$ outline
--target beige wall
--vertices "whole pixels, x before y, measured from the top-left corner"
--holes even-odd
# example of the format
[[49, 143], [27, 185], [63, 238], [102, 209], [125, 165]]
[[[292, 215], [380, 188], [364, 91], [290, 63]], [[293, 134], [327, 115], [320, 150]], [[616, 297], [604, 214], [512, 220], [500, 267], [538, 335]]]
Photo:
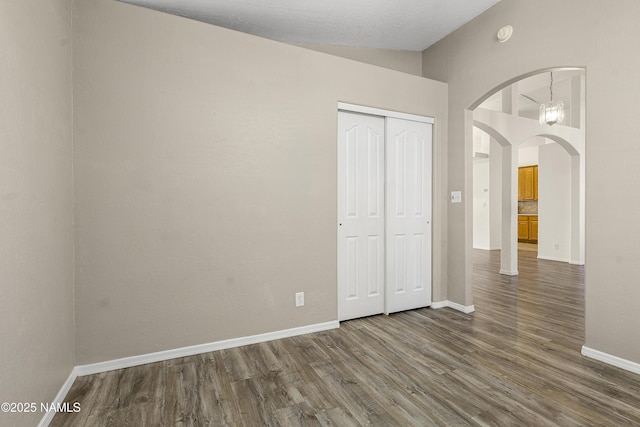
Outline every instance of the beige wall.
[[74, 367], [73, 280], [73, 240], [72, 235], [73, 203], [72, 165], [71, 0], [22, 0], [0, 2], [0, 316], [2, 327], [0, 343], [0, 402], [38, 402], [38, 412], [26, 414], [0, 414], [0, 425], [35, 425], [44, 414], [39, 412], [40, 402], [51, 402]]
[[[75, 1], [74, 6], [74, 107], [76, 203], [77, 363], [83, 364], [335, 320], [337, 316], [336, 287], [336, 107], [340, 101], [435, 117], [436, 182], [442, 181], [442, 146], [446, 133], [446, 85], [425, 79], [108, 0]], [[442, 295], [441, 252], [436, 253], [434, 301]], [[442, 205], [436, 202], [434, 237], [441, 240]], [[294, 308], [294, 292], [305, 291], [305, 308]]]
[[365, 63], [395, 70], [419, 76], [422, 76], [422, 52], [401, 50], [364, 48], [345, 46], [315, 45], [313, 44], [299, 44], [298, 46]]
[[[471, 145], [466, 142], [465, 111], [481, 97], [506, 81], [532, 71], [561, 66], [586, 66], [587, 106], [586, 171], [586, 346], [636, 362], [640, 362], [640, 345], [635, 328], [640, 314], [640, 287], [637, 279], [640, 274], [640, 247], [637, 243], [640, 232], [636, 219], [640, 201], [627, 195], [629, 186], [640, 181], [640, 147], [638, 143], [637, 119], [640, 115], [638, 92], [640, 85], [640, 56], [638, 52], [640, 3], [634, 0], [607, 2], [592, 0], [537, 1], [519, 0], [504, 0], [423, 53], [423, 71], [425, 76], [449, 83], [449, 133], [448, 190], [463, 190], [464, 204], [449, 206], [448, 255], [449, 298], [464, 304], [472, 303], [469, 248], [471, 240]], [[508, 24], [514, 27], [513, 39], [504, 44], [497, 43], [495, 35], [499, 28]]]

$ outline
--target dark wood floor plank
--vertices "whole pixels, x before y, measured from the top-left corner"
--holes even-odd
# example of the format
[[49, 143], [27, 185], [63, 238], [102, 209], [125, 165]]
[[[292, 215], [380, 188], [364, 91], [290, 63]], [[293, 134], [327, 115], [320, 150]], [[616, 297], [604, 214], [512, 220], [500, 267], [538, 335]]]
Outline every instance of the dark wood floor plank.
[[56, 414], [51, 426], [353, 426], [368, 425], [391, 426], [625, 426], [640, 425], [640, 376], [581, 356], [580, 350], [584, 340], [584, 267], [536, 259], [536, 251], [519, 251], [519, 276], [498, 275], [500, 251], [474, 251], [474, 313], [467, 314], [449, 309], [422, 309], [343, 322], [338, 330], [326, 331], [78, 378], [65, 400], [81, 402], [82, 411], [77, 414]]
[[332, 426], [341, 427], [356, 427], [361, 425], [355, 420], [351, 414], [347, 414], [344, 409], [340, 407], [335, 408], [323, 411], [317, 414], [316, 417], [319, 421], [321, 426], [326, 427]]
[[301, 403], [282, 408], [276, 410], [276, 417], [280, 425], [285, 426], [319, 427], [323, 425], [318, 418], [315, 409], [304, 402]]
[[[348, 364], [357, 380], [364, 384], [368, 384], [367, 389], [374, 400], [387, 411], [399, 425], [465, 425], [464, 418], [452, 416], [448, 410], [442, 410], [442, 402], [432, 398], [431, 392], [434, 382], [427, 379], [443, 375], [429, 367], [416, 367], [411, 365], [411, 359], [404, 360], [396, 355], [387, 359], [384, 351], [378, 347], [371, 347], [358, 357], [358, 363]], [[391, 364], [379, 364], [378, 361], [382, 358], [396, 361]], [[420, 371], [419, 375], [415, 375], [415, 371]], [[440, 398], [446, 400], [445, 395]], [[415, 381], [418, 377], [421, 381]]]
[[367, 382], [363, 383], [355, 376], [352, 369], [344, 362], [335, 362], [337, 363], [319, 365], [314, 368], [319, 374], [322, 379], [330, 385], [330, 389], [335, 393], [337, 393], [343, 407], [358, 421], [360, 425], [386, 425], [390, 426], [396, 424], [394, 419], [376, 400], [372, 395], [373, 390], [369, 387]]
[[200, 405], [198, 403], [199, 396], [197, 394], [198, 373], [194, 362], [190, 362], [184, 361], [183, 363], [175, 364], [166, 367], [166, 384], [164, 396], [164, 418], [167, 425], [176, 426], [187, 426], [198, 425], [197, 421], [201, 418], [201, 414], [197, 412]]
[[200, 409], [202, 413], [207, 415], [207, 420], [213, 425], [228, 425], [242, 421], [239, 417], [233, 415], [238, 413], [238, 409], [237, 402], [234, 396], [230, 380], [224, 365], [224, 361], [220, 352], [208, 353], [197, 356], [201, 363], [198, 392]]
[[[407, 346], [400, 346], [392, 340], [380, 341], [371, 333], [363, 328], [354, 333], [354, 343], [362, 350], [362, 354], [355, 354], [357, 362], [349, 365], [355, 372], [360, 374], [361, 381], [370, 383], [373, 397], [377, 397], [385, 406], [389, 412], [396, 408], [395, 417], [407, 423], [411, 421], [419, 421], [430, 424], [464, 424], [464, 417], [456, 415], [463, 413], [481, 412], [475, 404], [483, 405], [473, 396], [463, 401], [456, 399], [449, 399], [450, 395], [443, 374], [422, 363], [420, 359], [425, 359], [423, 354], [419, 357]], [[466, 409], [454, 410], [456, 402], [462, 402]], [[448, 418], [440, 418], [442, 414], [449, 414]], [[391, 361], [380, 365], [380, 360]], [[384, 390], [384, 394], [375, 393], [380, 390]]]
[[80, 412], [72, 414], [68, 413], [61, 413], [57, 414], [49, 425], [51, 427], [67, 426], [70, 427], [78, 427], [85, 426], [88, 418], [102, 389], [103, 380], [106, 373], [102, 374], [77, 378], [72, 387], [65, 398], [65, 401], [72, 404], [76, 402], [80, 403]]

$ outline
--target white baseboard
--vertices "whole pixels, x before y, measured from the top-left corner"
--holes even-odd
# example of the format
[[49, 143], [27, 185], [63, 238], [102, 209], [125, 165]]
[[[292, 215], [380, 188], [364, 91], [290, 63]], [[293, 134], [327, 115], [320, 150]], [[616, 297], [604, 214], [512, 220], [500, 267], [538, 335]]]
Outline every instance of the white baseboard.
[[448, 303], [450, 302], [447, 300], [443, 300], [445, 301], [437, 301], [432, 302], [431, 307], [433, 309], [438, 309], [445, 308], [449, 306]]
[[432, 301], [431, 308], [438, 309], [448, 307], [467, 314], [471, 313], [475, 311], [474, 305], [469, 306], [465, 306], [448, 300], [443, 301], [433, 302]]
[[168, 350], [123, 358], [91, 364], [75, 366], [77, 376], [84, 376], [119, 369], [194, 355], [208, 352], [237, 347], [310, 333], [339, 328], [339, 323], [337, 320], [328, 322], [310, 325], [256, 335], [237, 338]]
[[544, 256], [544, 255], [542, 256], [538, 255], [537, 258], [539, 259], [553, 261], [568, 263], [569, 263], [569, 259], [556, 257]]
[[475, 311], [475, 309], [474, 305], [466, 306], [450, 301], [449, 302], [448, 306], [453, 309], [460, 311], [467, 314], [471, 313]]
[[[63, 403], [66, 396], [71, 387], [78, 375], [77, 376], [76, 368], [73, 368], [70, 374], [57, 394], [53, 401], [48, 403], [56, 404], [50, 406], [56, 406]], [[37, 427], [47, 427], [50, 423], [57, 412], [49, 410], [51, 411], [46, 412], [42, 419], [41, 419]]]
[[511, 276], [515, 276], [520, 274], [519, 273], [516, 269], [516, 271], [505, 270], [501, 269], [499, 272], [499, 274], [507, 275]]
[[587, 357], [612, 365], [637, 374], [640, 374], [640, 363], [633, 362], [625, 359], [602, 352], [585, 346], [582, 346], [581, 354]]
[[[219, 350], [232, 348], [310, 333], [339, 328], [338, 320], [278, 331], [197, 345], [129, 357], [91, 364], [75, 366], [55, 398], [51, 403], [62, 404], [75, 379], [79, 376], [83, 376], [156, 362]], [[48, 411], [41, 420], [37, 427], [47, 427], [55, 415], [55, 411]]]

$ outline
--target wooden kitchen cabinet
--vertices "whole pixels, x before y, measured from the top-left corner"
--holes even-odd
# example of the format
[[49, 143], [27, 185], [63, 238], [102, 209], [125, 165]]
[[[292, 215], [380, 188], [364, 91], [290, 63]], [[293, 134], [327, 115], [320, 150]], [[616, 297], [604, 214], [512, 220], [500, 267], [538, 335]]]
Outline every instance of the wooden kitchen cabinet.
[[[534, 166], [533, 173], [534, 174], [533, 179], [534, 196], [534, 200], [538, 200], [538, 166]], [[536, 221], [537, 223], [537, 219], [536, 217]], [[536, 234], [537, 236], [537, 231]]]
[[518, 241], [528, 241], [529, 239], [529, 223], [528, 216], [524, 216], [520, 215], [518, 217]]
[[529, 240], [535, 242], [539, 241], [538, 240], [538, 217], [536, 216], [530, 216], [529, 219]]
[[538, 239], [538, 215], [525, 216], [527, 215], [518, 215], [518, 241], [521, 242], [537, 243]]
[[538, 200], [538, 166], [529, 166], [525, 167], [520, 167], [518, 170], [518, 200]]

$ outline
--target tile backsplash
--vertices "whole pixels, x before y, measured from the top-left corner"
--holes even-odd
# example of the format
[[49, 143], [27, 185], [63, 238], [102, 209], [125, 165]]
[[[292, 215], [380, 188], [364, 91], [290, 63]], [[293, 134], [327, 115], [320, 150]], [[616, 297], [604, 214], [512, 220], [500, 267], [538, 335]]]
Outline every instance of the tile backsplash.
[[518, 201], [518, 213], [521, 214], [537, 214], [538, 212], [538, 201], [536, 200], [534, 201]]

